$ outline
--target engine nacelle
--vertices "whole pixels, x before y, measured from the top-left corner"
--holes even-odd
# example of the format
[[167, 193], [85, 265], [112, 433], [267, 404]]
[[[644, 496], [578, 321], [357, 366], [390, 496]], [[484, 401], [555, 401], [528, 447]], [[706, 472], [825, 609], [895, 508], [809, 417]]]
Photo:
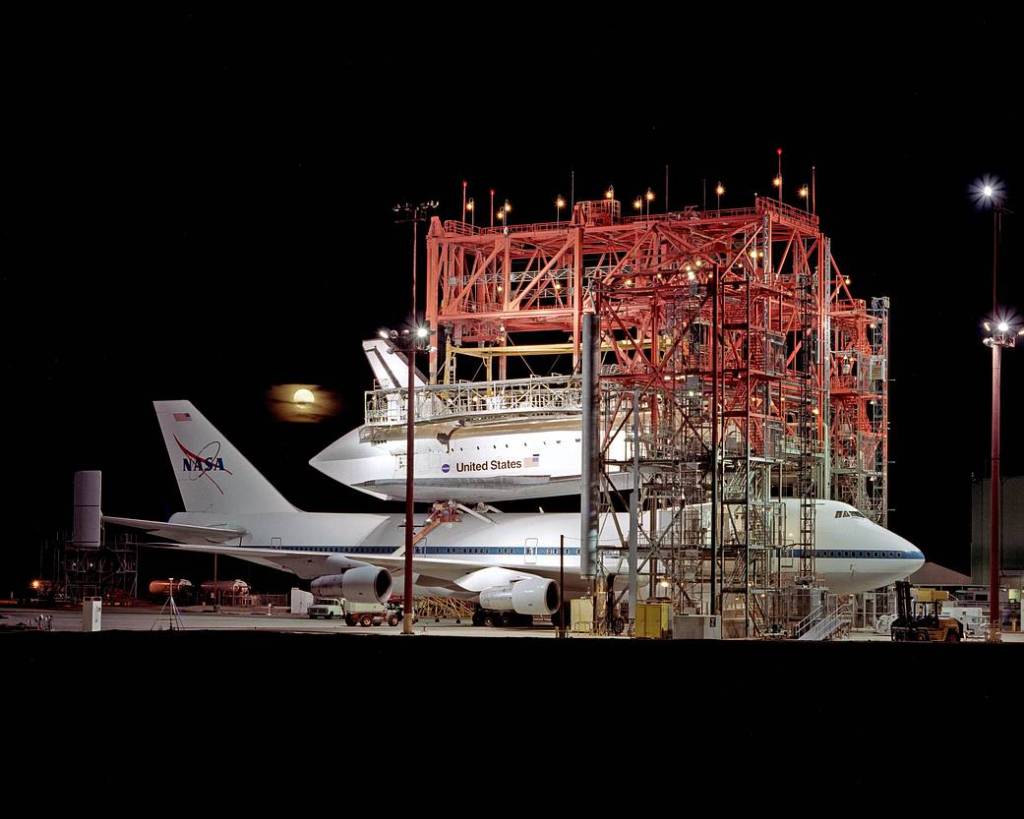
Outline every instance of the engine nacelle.
[[481, 608], [502, 612], [513, 611], [518, 614], [543, 616], [550, 615], [558, 609], [559, 601], [558, 585], [555, 581], [541, 578], [519, 580], [506, 586], [492, 587], [482, 590], [479, 596]]
[[386, 603], [391, 594], [393, 582], [390, 574], [386, 569], [367, 565], [352, 568], [339, 574], [321, 576], [312, 581], [311, 588], [313, 594], [319, 597], [341, 597], [351, 601]]

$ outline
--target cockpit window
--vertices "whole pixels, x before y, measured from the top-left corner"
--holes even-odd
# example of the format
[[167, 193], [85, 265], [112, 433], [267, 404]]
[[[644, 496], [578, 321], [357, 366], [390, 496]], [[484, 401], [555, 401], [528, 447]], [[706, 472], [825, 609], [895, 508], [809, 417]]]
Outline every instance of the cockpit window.
[[855, 517], [856, 518], [866, 518], [861, 512], [854, 510], [837, 510], [835, 513], [835, 518]]

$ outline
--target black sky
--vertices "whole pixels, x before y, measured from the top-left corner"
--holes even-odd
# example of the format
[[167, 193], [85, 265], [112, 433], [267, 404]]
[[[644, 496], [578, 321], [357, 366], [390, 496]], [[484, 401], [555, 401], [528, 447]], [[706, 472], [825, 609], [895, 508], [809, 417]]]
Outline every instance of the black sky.
[[[5, 156], [15, 211], [9, 224], [17, 249], [3, 269], [5, 422], [13, 534], [0, 568], [3, 592], [35, 570], [40, 540], [69, 525], [73, 470], [103, 469], [105, 512], [145, 517], [163, 517], [181, 508], [149, 403], [156, 398], [189, 398], [300, 508], [365, 512], [381, 506], [320, 476], [305, 462], [322, 447], [362, 421], [362, 391], [371, 381], [358, 341], [406, 318], [409, 230], [391, 223], [394, 202], [439, 199], [443, 216], [457, 216], [462, 178], [481, 202], [491, 186], [514, 203], [516, 221], [544, 220], [575, 169], [577, 198], [594, 198], [612, 183], [623, 197], [661, 186], [669, 163], [671, 204], [700, 203], [702, 178], [728, 186], [724, 205], [746, 205], [770, 187], [778, 145], [793, 189], [817, 165], [818, 206], [837, 259], [859, 297], [891, 297], [891, 526], [943, 564], [968, 569], [969, 481], [988, 467], [989, 353], [980, 343], [979, 323], [990, 304], [991, 221], [968, 201], [967, 186], [984, 172], [1001, 176], [1013, 196], [1020, 186], [1019, 50], [1009, 18], [860, 15], [811, 22], [767, 17], [638, 17], [626, 23], [592, 6], [526, 25], [517, 5], [485, 19], [478, 7], [457, 23], [440, 8], [412, 14], [398, 8], [356, 22], [352, 14], [292, 18], [190, 13], [165, 23], [171, 49], [162, 55], [152, 30], [121, 20], [45, 21], [28, 25], [8, 121], [17, 147]], [[264, 390], [278, 382], [312, 382], [336, 389], [344, 404], [339, 418], [318, 426], [281, 425], [264, 412]], [[1015, 420], [1024, 375], [1023, 350], [1005, 356], [1004, 474], [1024, 473], [1024, 439]], [[1001, 301], [1024, 308], [1019, 270], [1020, 217], [1010, 216], [1004, 234]]]

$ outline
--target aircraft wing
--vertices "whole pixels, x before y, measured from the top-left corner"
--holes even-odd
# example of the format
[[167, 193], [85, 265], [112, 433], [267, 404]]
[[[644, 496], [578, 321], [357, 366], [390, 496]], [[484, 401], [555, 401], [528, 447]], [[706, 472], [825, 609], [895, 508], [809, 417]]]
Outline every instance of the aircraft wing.
[[204, 545], [169, 543], [145, 543], [144, 546], [181, 551], [230, 556], [268, 567], [292, 573], [303, 579], [312, 579], [323, 575], [337, 573], [348, 568], [374, 564], [368, 561], [334, 553], [303, 552], [285, 551], [279, 549], [242, 547], [226, 545]]
[[[478, 591], [492, 585], [502, 585], [510, 581], [537, 577], [558, 580], [559, 572], [557, 567], [553, 568], [530, 566], [528, 571], [497, 566], [482, 566], [478, 562], [438, 559], [422, 559], [413, 557], [413, 571], [421, 577], [427, 577], [452, 583], [462, 588], [472, 591]], [[404, 556], [380, 556], [374, 555], [371, 560], [373, 564], [387, 569], [394, 574], [404, 574]], [[489, 581], [481, 585], [481, 578], [489, 577]], [[490, 578], [490, 575], [500, 573], [501, 577]]]
[[[280, 549], [243, 547], [226, 545], [154, 544], [143, 545], [192, 552], [226, 555], [295, 574], [300, 578], [311, 579], [361, 565], [372, 565], [389, 570], [394, 575], [404, 574], [404, 556], [378, 555], [357, 557], [335, 553], [285, 551]], [[478, 563], [455, 560], [413, 558], [413, 565], [417, 586], [441, 586], [473, 592], [492, 586], [505, 584], [515, 580], [539, 577], [557, 580], [560, 573], [557, 568], [529, 566], [530, 571], [494, 566], [482, 566]]]
[[175, 540], [200, 538], [212, 543], [222, 543], [240, 538], [247, 533], [245, 529], [234, 528], [227, 525], [212, 527], [108, 516], [104, 515], [101, 520], [105, 523], [130, 528], [139, 529], [155, 536]]

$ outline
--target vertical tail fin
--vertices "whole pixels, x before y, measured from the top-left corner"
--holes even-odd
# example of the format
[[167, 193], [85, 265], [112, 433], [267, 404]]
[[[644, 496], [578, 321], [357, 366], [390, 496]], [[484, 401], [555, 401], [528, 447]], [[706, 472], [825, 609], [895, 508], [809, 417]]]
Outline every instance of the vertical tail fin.
[[[406, 355], [396, 350], [394, 346], [389, 341], [382, 339], [363, 340], [363, 349], [381, 389], [399, 389], [407, 387], [408, 360]], [[419, 371], [414, 370], [414, 383], [416, 387], [425, 386], [427, 381]]]
[[233, 513], [292, 512], [297, 511], [267, 480], [189, 401], [155, 401], [154, 405], [164, 441], [186, 510], [192, 512]]

